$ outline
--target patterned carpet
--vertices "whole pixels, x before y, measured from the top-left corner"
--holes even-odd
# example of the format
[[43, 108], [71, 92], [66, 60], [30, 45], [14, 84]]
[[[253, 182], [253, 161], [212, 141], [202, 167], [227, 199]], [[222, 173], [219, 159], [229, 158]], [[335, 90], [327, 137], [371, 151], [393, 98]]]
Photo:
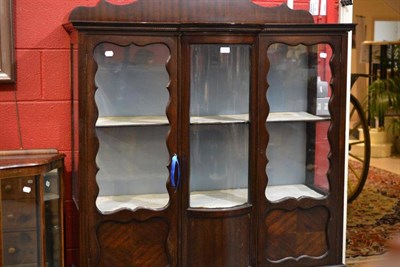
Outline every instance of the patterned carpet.
[[372, 167], [370, 167], [368, 178], [362, 193], [348, 206], [346, 258], [362, 256], [371, 256], [384, 254], [387, 250], [386, 244], [393, 236], [400, 233], [400, 175], [392, 173]]

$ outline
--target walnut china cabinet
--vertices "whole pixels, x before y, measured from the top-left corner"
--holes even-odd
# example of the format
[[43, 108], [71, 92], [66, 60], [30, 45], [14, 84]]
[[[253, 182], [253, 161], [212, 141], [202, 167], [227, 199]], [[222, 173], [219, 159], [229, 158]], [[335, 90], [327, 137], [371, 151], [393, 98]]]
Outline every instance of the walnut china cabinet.
[[347, 36], [353, 24], [316, 25], [308, 12], [291, 10], [285, 5], [272, 8], [259, 7], [248, 0], [141, 0], [125, 5], [114, 5], [103, 0], [94, 7], [79, 7], [73, 10], [65, 27], [71, 33], [73, 68], [78, 80], [76, 122], [79, 156], [76, 180], [76, 201], [80, 216], [80, 266], [208, 266], [223, 267], [266, 266], [342, 266], [345, 145]]
[[38, 150], [20, 150], [0, 151], [0, 230], [0, 266], [7, 267], [64, 267], [64, 259], [63, 206], [63, 187], [64, 155], [53, 149], [42, 149]]

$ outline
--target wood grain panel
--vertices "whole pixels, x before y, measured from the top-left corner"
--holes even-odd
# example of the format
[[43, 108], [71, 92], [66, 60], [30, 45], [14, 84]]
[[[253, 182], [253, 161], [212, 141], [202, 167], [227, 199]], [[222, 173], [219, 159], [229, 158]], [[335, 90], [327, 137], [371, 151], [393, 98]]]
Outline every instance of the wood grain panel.
[[250, 266], [249, 260], [250, 230], [250, 216], [247, 214], [242, 216], [225, 218], [221, 217], [208, 218], [202, 217], [192, 217], [189, 219], [187, 244], [188, 262], [183, 266], [200, 267], [213, 267]]
[[140, 267], [169, 266], [170, 264], [167, 252], [167, 240], [169, 229], [168, 225], [164, 220], [155, 218], [144, 222], [138, 222], [132, 221], [127, 223], [111, 222], [102, 223], [98, 230], [98, 237], [100, 249], [100, 262], [99, 266], [110, 267], [108, 266], [119, 267], [124, 267], [128, 266], [135, 267]]
[[264, 245], [267, 257], [269, 261], [278, 261], [286, 258], [313, 257], [321, 257], [328, 251], [327, 226], [329, 217], [327, 209], [321, 206], [308, 209], [302, 209], [298, 208], [291, 211], [279, 210], [273, 210], [265, 217], [265, 226], [267, 229], [266, 243]]

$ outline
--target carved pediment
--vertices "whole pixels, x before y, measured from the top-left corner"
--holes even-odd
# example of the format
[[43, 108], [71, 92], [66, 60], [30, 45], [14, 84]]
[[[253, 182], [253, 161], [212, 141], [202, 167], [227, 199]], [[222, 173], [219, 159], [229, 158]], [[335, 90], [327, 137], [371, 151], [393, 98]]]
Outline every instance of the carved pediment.
[[101, 0], [95, 7], [77, 7], [70, 14], [69, 21], [73, 23], [93, 23], [97, 22], [112, 23], [143, 23], [172, 25], [179, 24], [218, 24], [241, 25], [273, 24], [278, 23], [282, 24], [289, 23], [303, 23], [308, 24], [313, 23], [313, 17], [309, 12], [302, 10], [293, 10], [289, 8], [284, 4], [280, 6], [268, 8], [257, 5], [249, 0], [139, 0], [127, 5], [113, 5], [105, 0]]

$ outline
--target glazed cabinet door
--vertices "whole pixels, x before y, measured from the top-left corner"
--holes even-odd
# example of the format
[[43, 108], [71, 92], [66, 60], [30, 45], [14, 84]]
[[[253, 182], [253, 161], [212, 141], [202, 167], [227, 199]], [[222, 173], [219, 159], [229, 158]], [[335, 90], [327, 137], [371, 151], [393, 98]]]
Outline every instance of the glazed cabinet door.
[[185, 36], [183, 40], [183, 101], [184, 105], [183, 132], [183, 157], [185, 161], [184, 181], [182, 183], [183, 196], [182, 200], [184, 213], [182, 219], [183, 241], [182, 239], [183, 258], [182, 266], [250, 266], [252, 259], [250, 247], [252, 242], [251, 230], [252, 218], [251, 179], [254, 169], [252, 165], [254, 133], [253, 116], [255, 115], [251, 110], [251, 104], [254, 100], [253, 68], [254, 52], [254, 38], [246, 36], [225, 37]]
[[340, 35], [332, 37], [291, 35], [293, 36], [264, 36], [260, 38], [260, 57], [259, 98], [261, 102], [260, 122], [259, 148], [265, 151], [265, 157], [260, 158], [258, 195], [264, 200], [260, 203], [259, 234], [259, 266], [311, 266], [340, 265], [342, 261], [342, 224], [343, 216], [341, 209], [343, 202], [345, 111], [346, 99], [345, 68], [341, 62], [346, 62], [341, 53], [334, 54], [334, 51], [345, 51], [346, 38]]
[[82, 266], [177, 266], [177, 189], [179, 166], [177, 135], [178, 120], [177, 75], [177, 52], [175, 37], [126, 36], [103, 36], [89, 35], [84, 37], [85, 49], [81, 49], [86, 53], [87, 63], [86, 69], [79, 70], [89, 72], [81, 90], [80, 113], [80, 123], [84, 125], [81, 131], [80, 142], [86, 142], [79, 154], [85, 158], [80, 160], [81, 204], [81, 224], [86, 233], [81, 243], [85, 248], [88, 256]]
[[43, 266], [42, 258], [37, 256], [43, 253], [40, 237], [42, 233], [40, 226], [41, 219], [40, 215], [39, 186], [37, 182], [40, 176], [36, 176], [16, 177], [1, 179], [1, 221], [2, 227], [1, 231], [2, 247], [2, 259], [1, 266], [19, 266], [25, 264], [28, 266]]

